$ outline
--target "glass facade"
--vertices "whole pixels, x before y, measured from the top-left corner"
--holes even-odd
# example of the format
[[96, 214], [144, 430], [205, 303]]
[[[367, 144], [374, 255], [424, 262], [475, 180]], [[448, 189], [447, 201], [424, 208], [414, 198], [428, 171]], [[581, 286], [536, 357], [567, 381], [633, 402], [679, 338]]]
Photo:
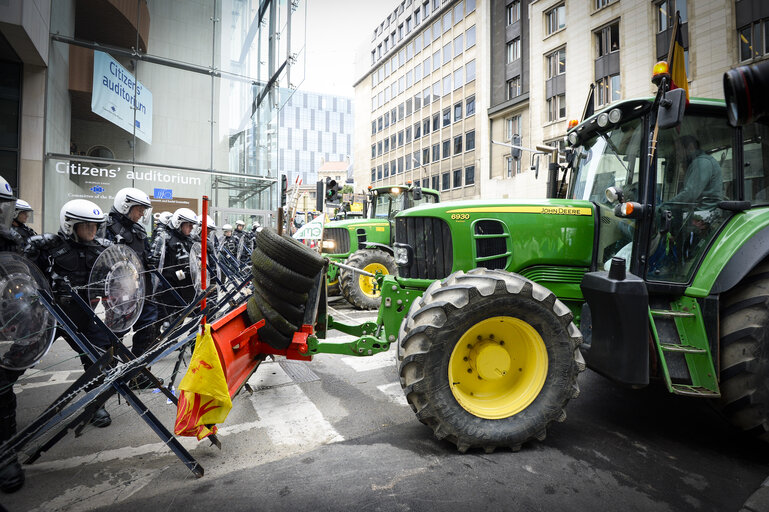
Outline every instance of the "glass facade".
[[241, 218], [273, 223], [278, 199], [280, 137], [278, 115], [303, 79], [304, 40], [306, 16], [305, 3], [270, 0], [202, 0], [183, 4], [142, 0], [80, 2], [65, 0], [52, 2], [51, 41], [47, 91], [44, 186], [45, 203], [53, 206], [44, 212], [43, 230], [56, 231], [59, 207], [69, 199], [87, 198], [109, 211], [115, 192], [129, 185], [149, 193], [156, 211], [190, 207], [199, 212], [201, 196], [208, 195], [211, 200], [211, 211], [218, 225]]

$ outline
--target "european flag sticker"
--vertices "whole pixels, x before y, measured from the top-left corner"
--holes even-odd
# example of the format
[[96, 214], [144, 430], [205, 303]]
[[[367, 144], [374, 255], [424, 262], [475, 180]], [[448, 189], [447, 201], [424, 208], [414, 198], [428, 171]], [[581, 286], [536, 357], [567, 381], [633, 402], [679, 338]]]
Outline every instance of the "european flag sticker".
[[173, 199], [172, 189], [170, 189], [154, 188], [154, 190], [153, 195], [155, 199], [169, 199], [167, 200]]
[[90, 188], [91, 191], [98, 195], [105, 191], [106, 190], [102, 187], [100, 186], [95, 186]]

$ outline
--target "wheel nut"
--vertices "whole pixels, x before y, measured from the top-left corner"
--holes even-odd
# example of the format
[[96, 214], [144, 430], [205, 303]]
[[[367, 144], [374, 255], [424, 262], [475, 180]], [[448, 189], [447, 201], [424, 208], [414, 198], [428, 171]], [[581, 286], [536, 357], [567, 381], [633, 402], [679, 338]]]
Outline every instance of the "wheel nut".
[[470, 368], [468, 368], [467, 371], [467, 373], [472, 373], [472, 369]]

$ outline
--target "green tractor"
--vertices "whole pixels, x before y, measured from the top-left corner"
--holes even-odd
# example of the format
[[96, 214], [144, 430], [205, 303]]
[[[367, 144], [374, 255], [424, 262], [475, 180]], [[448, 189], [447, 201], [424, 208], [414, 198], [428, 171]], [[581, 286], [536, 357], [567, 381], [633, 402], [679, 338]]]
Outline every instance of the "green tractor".
[[414, 208], [396, 215], [394, 248], [399, 277], [385, 276], [380, 316], [388, 342], [398, 339], [399, 376], [407, 398], [420, 421], [431, 427], [438, 438], [454, 442], [461, 451], [475, 446], [491, 451], [502, 445], [517, 449], [528, 440], [543, 439], [551, 422], [564, 420], [566, 402], [578, 395], [577, 373], [587, 367], [620, 384], [638, 388], [660, 380], [672, 393], [711, 400], [735, 426], [769, 440], [769, 136], [767, 124], [730, 127], [723, 101], [692, 99], [687, 106], [681, 94], [671, 91], [653, 98], [617, 102], [568, 131], [567, 168], [551, 164], [549, 191], [568, 190], [564, 199], [453, 202]]
[[[392, 274], [396, 272], [396, 266], [393, 259], [391, 228], [394, 216], [399, 212], [418, 205], [437, 203], [440, 199], [437, 191], [409, 184], [402, 186], [392, 186], [373, 188], [369, 192], [367, 201], [368, 205], [366, 218], [335, 221], [325, 224], [321, 249], [325, 257], [372, 274]], [[327, 278], [330, 295], [340, 293], [358, 309], [377, 309], [380, 303], [380, 293], [375, 279], [367, 275], [329, 264]]]

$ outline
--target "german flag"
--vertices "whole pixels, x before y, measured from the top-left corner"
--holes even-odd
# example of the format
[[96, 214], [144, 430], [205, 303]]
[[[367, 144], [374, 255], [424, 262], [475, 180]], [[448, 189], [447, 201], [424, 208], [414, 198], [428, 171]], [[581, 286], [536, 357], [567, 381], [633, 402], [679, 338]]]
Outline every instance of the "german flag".
[[668, 67], [671, 77], [671, 81], [670, 90], [678, 88], [684, 89], [686, 94], [686, 103], [689, 104], [689, 91], [685, 65], [684, 48], [682, 34], [680, 27], [680, 13], [676, 10], [676, 19], [673, 28], [673, 35], [668, 57]]

